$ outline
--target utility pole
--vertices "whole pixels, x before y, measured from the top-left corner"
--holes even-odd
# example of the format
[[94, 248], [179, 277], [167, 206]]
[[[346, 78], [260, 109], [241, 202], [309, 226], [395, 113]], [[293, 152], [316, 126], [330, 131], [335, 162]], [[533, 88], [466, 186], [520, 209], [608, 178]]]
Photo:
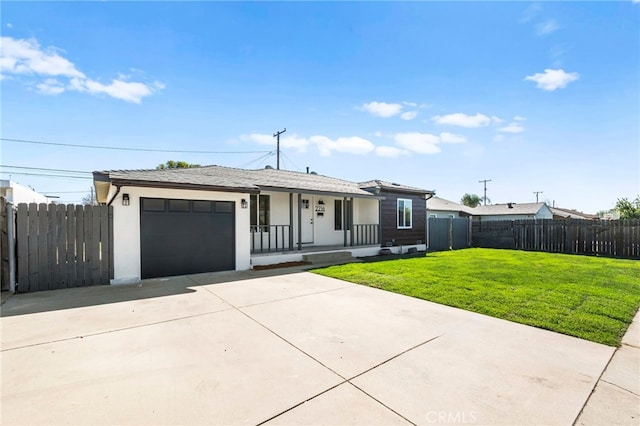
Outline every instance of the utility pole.
[[283, 131], [278, 131], [272, 135], [272, 136], [277, 138], [277, 168], [279, 171], [280, 167], [280, 134], [287, 132], [285, 127]]
[[535, 194], [536, 198], [536, 203], [540, 202], [538, 201], [539, 199], [539, 194], [543, 193], [543, 191], [534, 191], [533, 193]]
[[491, 182], [491, 179], [486, 179], [484, 180], [479, 180], [479, 183], [483, 183], [484, 185], [484, 193], [483, 202], [486, 207], [487, 196], [486, 195], [487, 189], [487, 185], [486, 187], [487, 182]]

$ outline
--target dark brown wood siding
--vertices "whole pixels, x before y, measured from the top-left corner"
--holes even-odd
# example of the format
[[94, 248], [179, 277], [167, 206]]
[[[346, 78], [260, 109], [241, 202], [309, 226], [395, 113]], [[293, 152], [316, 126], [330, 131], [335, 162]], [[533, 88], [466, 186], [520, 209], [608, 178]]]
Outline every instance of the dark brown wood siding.
[[[380, 195], [386, 197], [381, 202], [381, 214], [382, 238], [381, 245], [385, 246], [389, 243], [396, 245], [403, 245], [424, 244], [426, 236], [426, 203], [424, 194], [411, 194], [386, 191], [382, 190]], [[412, 225], [411, 229], [397, 229], [397, 202], [398, 198], [407, 199], [412, 200]]]

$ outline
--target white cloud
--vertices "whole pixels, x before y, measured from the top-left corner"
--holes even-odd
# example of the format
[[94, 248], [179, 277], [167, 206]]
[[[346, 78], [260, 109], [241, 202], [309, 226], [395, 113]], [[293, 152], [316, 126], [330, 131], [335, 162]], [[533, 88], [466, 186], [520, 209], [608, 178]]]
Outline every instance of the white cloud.
[[240, 138], [241, 141], [248, 141], [257, 143], [263, 145], [276, 145], [276, 141], [274, 137], [268, 134], [263, 134], [254, 133], [246, 135], [241, 135]]
[[409, 154], [409, 152], [405, 150], [400, 149], [396, 147], [388, 146], [380, 146], [375, 148], [375, 152], [377, 156], [391, 158]]
[[456, 113], [442, 116], [436, 116], [431, 119], [438, 124], [442, 124], [451, 125], [470, 128], [474, 128], [486, 126], [490, 124], [491, 120], [488, 116], [478, 113], [475, 115], [467, 115], [463, 113]]
[[400, 117], [404, 120], [411, 120], [415, 118], [417, 116], [418, 112], [416, 111], [408, 111], [403, 113], [402, 113]]
[[322, 156], [327, 156], [331, 155], [332, 151], [355, 154], [367, 154], [375, 149], [375, 145], [366, 139], [354, 136], [355, 137], [341, 137], [333, 140], [325, 136], [314, 136], [310, 138], [310, 142], [316, 144]]
[[361, 109], [375, 116], [386, 118], [392, 117], [399, 114], [403, 107], [401, 104], [393, 103], [389, 103], [373, 101], [373, 102], [363, 104]]
[[525, 121], [526, 119], [525, 117], [519, 116], [515, 116], [514, 115], [513, 120], [518, 121]]
[[545, 21], [536, 25], [536, 34], [539, 36], [545, 36], [550, 34], [556, 31], [559, 27], [556, 21], [552, 19], [549, 19]]
[[156, 82], [150, 85], [145, 83], [129, 81], [126, 76], [120, 75], [109, 84], [105, 84], [90, 78], [76, 68], [73, 63], [59, 54], [59, 50], [51, 47], [42, 49], [36, 39], [15, 39], [11, 37], [1, 37], [0, 62], [0, 72], [4, 75], [27, 76], [41, 79], [45, 77], [65, 78], [69, 80], [67, 86], [58, 80], [49, 78], [40, 81], [36, 86], [38, 92], [46, 94], [60, 94], [67, 90], [73, 90], [91, 94], [104, 94], [114, 98], [134, 103], [140, 103], [142, 98], [164, 88], [164, 84]]
[[502, 121], [505, 121], [500, 118], [496, 116], [491, 116], [491, 120], [493, 123], [497, 123], [498, 124], [504, 122]]
[[418, 104], [414, 102], [403, 101], [402, 103], [403, 105], [415, 108], [418, 107]]
[[50, 76], [85, 77], [70, 61], [58, 55], [55, 49], [51, 48], [44, 50], [41, 49], [37, 41], [33, 39], [16, 39], [9, 37], [1, 37], [2, 48], [0, 55], [0, 72], [12, 74], [37, 74]]
[[524, 23], [531, 21], [536, 15], [540, 12], [541, 8], [540, 4], [536, 3], [533, 3], [524, 10], [521, 17], [521, 22]]
[[533, 75], [524, 77], [528, 81], [533, 81], [537, 83], [537, 87], [546, 91], [553, 91], [557, 89], [566, 87], [570, 83], [579, 79], [579, 74], [575, 72], [568, 73], [561, 69], [553, 70], [555, 69], [545, 69], [544, 73], [537, 73]]
[[435, 154], [440, 152], [441, 150], [438, 145], [440, 141], [440, 137], [430, 134], [412, 132], [414, 133], [400, 133], [395, 135], [395, 139], [397, 144], [402, 147], [413, 152], [421, 154]]
[[47, 79], [41, 83], [36, 85], [36, 87], [40, 93], [52, 95], [56, 95], [62, 93], [65, 89], [61, 83], [55, 79], [51, 78]]
[[464, 143], [468, 140], [463, 136], [445, 132], [441, 132], [439, 136], [442, 143], [452, 143], [450, 144]]
[[523, 132], [525, 130], [523, 126], [516, 122], [512, 122], [506, 126], [498, 129], [501, 132], [508, 133], [512, 133], [514, 134]]
[[632, 3], [640, 3], [640, 0], [632, 0]]
[[13, 25], [12, 23], [8, 23], [7, 22], [6, 27], [11, 29], [12, 27], [13, 29]]

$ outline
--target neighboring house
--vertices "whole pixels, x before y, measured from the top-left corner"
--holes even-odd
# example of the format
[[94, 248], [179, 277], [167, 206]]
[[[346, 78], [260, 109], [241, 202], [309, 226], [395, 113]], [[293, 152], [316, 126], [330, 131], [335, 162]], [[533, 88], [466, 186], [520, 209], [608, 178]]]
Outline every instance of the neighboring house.
[[600, 219], [598, 215], [587, 214], [574, 210], [567, 209], [555, 207], [549, 207], [553, 215], [553, 219], [577, 219], [596, 220]]
[[467, 218], [471, 216], [472, 208], [435, 196], [427, 200], [427, 214], [428, 218]]
[[434, 192], [427, 190], [379, 180], [374, 180], [360, 183], [360, 188], [382, 197], [380, 209], [381, 221], [381, 246], [414, 245], [424, 245], [426, 240], [426, 200], [433, 196]]
[[22, 185], [10, 180], [0, 180], [0, 196], [6, 199], [6, 201], [15, 205], [22, 203], [49, 203], [49, 199], [45, 195], [41, 194], [30, 188]]
[[493, 205], [479, 206], [471, 210], [473, 216], [473, 220], [484, 221], [507, 220], [520, 220], [543, 219], [553, 219], [553, 214], [550, 208], [544, 203], [507, 203], [505, 204], [497, 204]]
[[[376, 255], [382, 242], [389, 241], [399, 244], [412, 244], [423, 250], [419, 242], [424, 242], [424, 197], [429, 191], [399, 186], [395, 194], [381, 186], [364, 185], [320, 175], [271, 169], [247, 170], [216, 166], [182, 169], [102, 171], [93, 173], [98, 202], [113, 205], [114, 283], [131, 282], [146, 278], [228, 270], [247, 270], [252, 266], [302, 260], [302, 252], [346, 248], [355, 255]], [[399, 218], [397, 206], [402, 203], [402, 213]], [[387, 207], [388, 202], [394, 204], [393, 210]]]

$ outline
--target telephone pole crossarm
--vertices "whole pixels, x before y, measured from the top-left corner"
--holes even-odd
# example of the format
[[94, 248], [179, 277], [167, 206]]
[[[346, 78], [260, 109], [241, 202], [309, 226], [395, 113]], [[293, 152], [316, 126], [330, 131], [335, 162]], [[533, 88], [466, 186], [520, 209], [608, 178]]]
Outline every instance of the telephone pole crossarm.
[[486, 179], [482, 180], [479, 180], [479, 183], [483, 183], [484, 184], [484, 188], [483, 205], [487, 206], [486, 205], [487, 201], [487, 195], [486, 197], [487, 189], [487, 182], [491, 182], [491, 179]]

